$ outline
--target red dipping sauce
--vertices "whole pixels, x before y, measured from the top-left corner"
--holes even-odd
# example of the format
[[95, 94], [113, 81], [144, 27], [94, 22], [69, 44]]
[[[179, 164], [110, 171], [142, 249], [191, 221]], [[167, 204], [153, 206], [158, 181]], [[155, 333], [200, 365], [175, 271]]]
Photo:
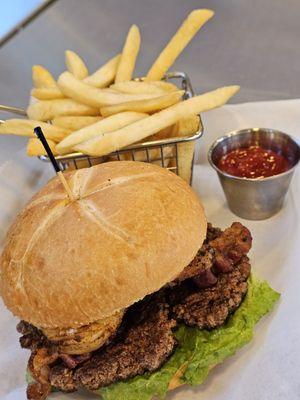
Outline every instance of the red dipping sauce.
[[263, 149], [262, 147], [254, 145], [247, 148], [240, 148], [233, 150], [222, 156], [218, 163], [218, 168], [228, 174], [239, 177], [248, 178], [261, 178], [268, 177], [279, 174], [286, 171], [290, 168], [288, 160], [283, 156], [271, 150]]

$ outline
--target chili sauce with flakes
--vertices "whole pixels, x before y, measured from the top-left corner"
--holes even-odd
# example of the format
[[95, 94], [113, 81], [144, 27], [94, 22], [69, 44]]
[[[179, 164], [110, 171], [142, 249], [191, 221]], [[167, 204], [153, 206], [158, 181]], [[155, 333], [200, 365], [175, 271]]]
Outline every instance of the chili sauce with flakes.
[[247, 148], [239, 148], [231, 151], [221, 157], [218, 164], [218, 168], [228, 174], [239, 177], [248, 178], [264, 178], [279, 174], [288, 170], [290, 167], [288, 160], [283, 156], [271, 150], [265, 149], [259, 146], [255, 145]]

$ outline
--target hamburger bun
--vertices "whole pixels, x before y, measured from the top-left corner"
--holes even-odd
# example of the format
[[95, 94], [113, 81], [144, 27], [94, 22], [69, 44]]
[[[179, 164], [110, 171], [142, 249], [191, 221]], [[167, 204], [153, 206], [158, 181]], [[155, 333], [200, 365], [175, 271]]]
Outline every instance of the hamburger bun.
[[205, 239], [207, 223], [202, 205], [194, 192], [181, 178], [166, 170], [150, 164], [124, 161], [108, 163], [64, 174], [77, 201], [69, 201], [57, 176], [37, 193], [17, 218], [9, 230], [1, 259], [0, 291], [6, 305], [16, 316], [40, 328], [56, 328], [79, 327], [102, 319], [122, 310], [174, 280], [192, 260]]

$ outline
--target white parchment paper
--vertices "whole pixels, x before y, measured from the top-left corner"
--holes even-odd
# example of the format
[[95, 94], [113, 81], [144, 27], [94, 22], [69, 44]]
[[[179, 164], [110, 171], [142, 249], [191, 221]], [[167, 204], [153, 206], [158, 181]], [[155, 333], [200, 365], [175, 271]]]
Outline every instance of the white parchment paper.
[[[224, 228], [238, 219], [250, 228], [254, 238], [254, 243], [250, 255], [253, 269], [257, 275], [268, 280], [273, 287], [282, 293], [281, 299], [275, 310], [258, 324], [254, 340], [235, 355], [213, 370], [205, 384], [196, 388], [183, 387], [167, 395], [168, 400], [300, 400], [300, 229], [299, 222], [300, 190], [299, 169], [295, 175], [283, 209], [276, 216], [264, 221], [244, 221], [232, 214], [227, 206], [216, 173], [207, 165], [206, 156], [209, 145], [218, 137], [232, 130], [256, 126], [275, 128], [300, 138], [300, 99], [287, 101], [252, 103], [237, 105], [230, 105], [203, 115], [205, 134], [197, 146], [196, 163], [194, 177], [194, 187], [204, 203], [209, 221], [216, 225]], [[14, 216], [38, 188], [44, 184], [53, 173], [50, 167], [34, 159], [28, 159], [23, 152], [3, 154], [0, 147], [0, 240], [0, 247], [7, 228]], [[0, 400], [25, 400], [25, 370], [29, 352], [20, 349], [15, 328], [17, 321], [6, 309], [0, 299]], [[78, 394], [53, 394], [50, 398], [63, 400], [80, 399], [94, 399], [94, 395]]]

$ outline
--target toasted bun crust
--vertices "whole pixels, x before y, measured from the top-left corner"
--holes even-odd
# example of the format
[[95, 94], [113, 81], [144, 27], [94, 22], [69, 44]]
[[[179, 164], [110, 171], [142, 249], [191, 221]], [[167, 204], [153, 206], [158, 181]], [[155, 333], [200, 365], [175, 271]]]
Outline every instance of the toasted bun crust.
[[206, 220], [202, 206], [194, 192], [183, 180], [167, 170], [150, 164], [134, 162], [112, 162], [64, 174], [77, 200], [70, 203], [58, 178], [54, 178], [36, 195], [19, 215], [9, 230], [1, 260], [0, 291], [6, 305], [16, 316], [42, 328], [82, 326], [106, 317], [131, 305], [176, 278], [195, 256], [206, 235]]

